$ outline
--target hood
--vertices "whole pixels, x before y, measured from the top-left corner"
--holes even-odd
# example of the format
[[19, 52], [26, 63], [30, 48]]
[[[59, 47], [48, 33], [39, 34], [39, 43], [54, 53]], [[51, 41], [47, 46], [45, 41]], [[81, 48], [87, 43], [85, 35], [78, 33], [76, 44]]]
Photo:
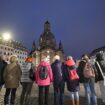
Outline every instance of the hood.
[[74, 60], [70, 60], [70, 59], [66, 61], [65, 60], [65, 64], [68, 66], [72, 66], [75, 65], [75, 64]]
[[40, 65], [44, 66], [51, 65], [47, 62], [43, 61], [41, 61]]

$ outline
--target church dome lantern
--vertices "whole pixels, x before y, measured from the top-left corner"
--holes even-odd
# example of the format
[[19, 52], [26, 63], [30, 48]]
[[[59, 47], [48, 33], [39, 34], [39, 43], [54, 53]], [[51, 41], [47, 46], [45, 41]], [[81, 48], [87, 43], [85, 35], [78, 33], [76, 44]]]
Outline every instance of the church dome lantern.
[[40, 36], [39, 41], [40, 50], [43, 49], [49, 48], [54, 49], [56, 49], [56, 42], [55, 37], [51, 31], [50, 30], [50, 24], [47, 20], [44, 25], [44, 31], [42, 35]]

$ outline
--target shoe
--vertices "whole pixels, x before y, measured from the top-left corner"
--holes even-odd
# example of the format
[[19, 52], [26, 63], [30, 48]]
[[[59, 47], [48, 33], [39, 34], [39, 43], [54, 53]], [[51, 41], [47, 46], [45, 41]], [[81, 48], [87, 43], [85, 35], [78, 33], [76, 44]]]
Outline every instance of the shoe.
[[75, 105], [79, 105], [79, 100], [75, 100]]

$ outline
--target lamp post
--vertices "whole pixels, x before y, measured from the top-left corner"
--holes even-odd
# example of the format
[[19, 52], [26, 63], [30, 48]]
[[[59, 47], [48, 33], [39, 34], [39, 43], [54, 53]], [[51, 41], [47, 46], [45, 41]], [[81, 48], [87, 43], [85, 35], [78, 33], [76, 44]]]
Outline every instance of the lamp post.
[[[6, 32], [7, 33], [3, 33], [2, 36], [2, 42], [6, 44], [8, 47], [11, 39], [11, 34]], [[10, 63], [8, 61], [9, 57], [9, 53], [7, 49], [5, 49], [5, 54], [6, 52], [5, 56], [8, 63]], [[8, 42], [9, 42], [9, 43], [8, 44]]]

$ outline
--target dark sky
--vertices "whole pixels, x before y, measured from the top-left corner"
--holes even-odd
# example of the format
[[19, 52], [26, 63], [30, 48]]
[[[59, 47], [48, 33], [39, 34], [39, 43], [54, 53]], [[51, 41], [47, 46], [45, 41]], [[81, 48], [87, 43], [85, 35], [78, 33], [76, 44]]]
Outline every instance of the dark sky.
[[62, 41], [63, 45], [66, 55], [71, 55], [75, 57], [80, 57], [83, 53], [90, 52], [94, 49], [105, 45], [105, 0], [0, 0], [0, 32], [10, 32], [13, 38], [16, 40], [21, 42], [30, 49], [32, 45], [33, 40], [36, 40], [37, 45], [39, 37], [43, 31], [43, 26], [45, 21], [48, 20], [50, 21], [52, 33], [55, 35], [57, 42]]

